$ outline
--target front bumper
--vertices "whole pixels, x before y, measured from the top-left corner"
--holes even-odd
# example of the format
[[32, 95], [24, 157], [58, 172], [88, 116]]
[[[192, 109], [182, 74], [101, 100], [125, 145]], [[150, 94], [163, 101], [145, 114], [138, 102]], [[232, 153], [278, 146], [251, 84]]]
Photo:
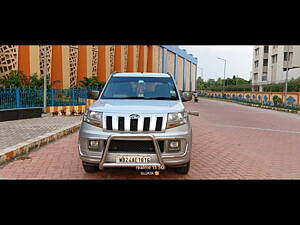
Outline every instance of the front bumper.
[[[102, 129], [83, 122], [80, 129], [78, 148], [80, 157], [83, 162], [91, 164], [98, 164], [100, 169], [107, 167], [126, 167], [149, 166], [159, 167], [163, 169], [167, 166], [178, 166], [186, 163], [190, 161], [191, 145], [191, 141], [192, 134], [191, 127], [187, 124], [174, 128], [169, 129], [165, 132], [156, 132], [152, 133], [146, 132], [137, 133], [123, 132], [103, 132]], [[110, 140], [149, 140], [153, 141], [155, 148], [155, 154], [149, 154], [150, 158], [151, 158], [150, 163], [145, 164], [143, 163], [116, 163], [116, 157], [122, 155], [132, 155], [129, 153], [124, 152], [120, 153], [113, 153], [108, 151]], [[184, 144], [179, 152], [174, 153], [166, 152], [161, 152], [157, 141], [173, 140], [175, 139], [180, 139]], [[88, 140], [98, 140], [107, 141], [105, 148], [98, 152], [88, 150]]]

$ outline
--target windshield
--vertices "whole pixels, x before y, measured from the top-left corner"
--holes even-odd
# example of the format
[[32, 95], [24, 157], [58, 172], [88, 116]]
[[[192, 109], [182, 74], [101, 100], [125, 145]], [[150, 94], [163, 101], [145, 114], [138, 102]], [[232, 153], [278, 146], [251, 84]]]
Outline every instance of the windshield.
[[179, 100], [177, 92], [172, 78], [168, 77], [112, 77], [106, 87], [101, 97], [103, 99], [146, 99], [167, 100]]

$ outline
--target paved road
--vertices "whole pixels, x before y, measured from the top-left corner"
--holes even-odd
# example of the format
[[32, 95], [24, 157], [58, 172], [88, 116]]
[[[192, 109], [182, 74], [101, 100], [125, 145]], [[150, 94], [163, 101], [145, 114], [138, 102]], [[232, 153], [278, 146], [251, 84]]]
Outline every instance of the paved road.
[[77, 132], [45, 146], [29, 154], [29, 158], [11, 162], [0, 169], [0, 178], [23, 179], [300, 179], [300, 116], [292, 114], [245, 106], [215, 100], [202, 99], [197, 103], [192, 102], [185, 103], [188, 109], [199, 111], [200, 117], [190, 117], [193, 125], [193, 147], [191, 169], [189, 175], [179, 175], [170, 169], [161, 172], [159, 176], [142, 176], [136, 169], [112, 168], [93, 174], [86, 174], [82, 168], [76, 146], [78, 136]]

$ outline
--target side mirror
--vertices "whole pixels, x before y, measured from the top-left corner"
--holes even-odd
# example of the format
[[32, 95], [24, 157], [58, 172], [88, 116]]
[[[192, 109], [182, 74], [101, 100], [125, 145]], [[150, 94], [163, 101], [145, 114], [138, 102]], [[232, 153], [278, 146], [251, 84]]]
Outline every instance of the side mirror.
[[98, 100], [97, 99], [99, 98], [100, 92], [100, 91], [91, 90], [89, 91], [88, 91], [87, 95], [88, 99]]
[[182, 100], [183, 102], [187, 101], [191, 101], [192, 99], [192, 93], [190, 92], [182, 92], [182, 96], [181, 94]]

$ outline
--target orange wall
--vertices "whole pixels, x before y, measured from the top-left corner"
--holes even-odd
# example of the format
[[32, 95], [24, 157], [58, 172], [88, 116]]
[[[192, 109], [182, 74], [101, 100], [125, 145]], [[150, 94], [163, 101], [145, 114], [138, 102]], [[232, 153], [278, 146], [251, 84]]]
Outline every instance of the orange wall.
[[77, 76], [77, 84], [81, 84], [78, 82], [84, 79], [83, 78], [87, 76], [87, 46], [85, 45], [79, 45], [78, 58]]
[[98, 57], [97, 73], [97, 77], [99, 81], [106, 81], [106, 46], [104, 45], [100, 45], [98, 48]]
[[129, 45], [128, 48], [128, 54], [127, 67], [127, 71], [125, 72], [133, 72], [133, 68], [134, 70], [133, 65], [134, 56], [133, 52], [134, 51], [133, 49], [133, 45]]
[[30, 60], [29, 45], [20, 45], [19, 48], [18, 70], [21, 71], [22, 71], [23, 74], [27, 76], [25, 77], [30, 77]]
[[142, 46], [139, 46], [139, 53], [138, 68], [138, 72], [143, 72], [144, 68], [144, 45], [140, 45]]
[[51, 84], [52, 88], [56, 88], [58, 89], [63, 87], [63, 81], [62, 62], [62, 46], [60, 45], [53, 45], [52, 48], [52, 63], [51, 80]]
[[116, 45], [115, 48], [114, 63], [114, 71], [119, 72], [121, 72], [121, 45]]
[[148, 46], [147, 62], [147, 72], [153, 72], [153, 46], [151, 45]]

